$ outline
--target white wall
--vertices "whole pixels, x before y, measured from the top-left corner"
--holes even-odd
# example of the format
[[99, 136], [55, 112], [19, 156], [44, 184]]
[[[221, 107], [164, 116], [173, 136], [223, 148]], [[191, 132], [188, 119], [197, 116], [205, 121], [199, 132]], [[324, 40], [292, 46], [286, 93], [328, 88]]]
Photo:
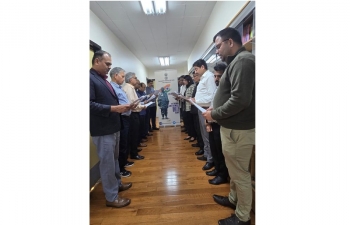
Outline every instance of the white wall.
[[187, 71], [191, 70], [193, 63], [197, 60], [201, 58], [201, 57], [209, 47], [212, 43], [212, 40], [215, 34], [228, 26], [230, 22], [241, 9], [248, 1], [218, 1], [215, 6], [197, 42], [189, 57], [188, 62]]
[[[146, 82], [147, 72], [146, 68], [136, 56], [118, 39], [100, 19], [90, 10], [90, 40], [101, 46], [103, 51], [104, 50], [110, 53], [112, 57], [112, 67], [119, 67], [123, 68], [126, 72], [134, 72], [139, 80], [142, 82]], [[108, 75], [108, 81], [110, 78]]]
[[[164, 66], [164, 70], [170, 70], [174, 69], [177, 70], [178, 77], [182, 75], [184, 75], [188, 74], [187, 65], [186, 66], [173, 68], [170, 65], [169, 68], [165, 67]], [[155, 77], [155, 72], [160, 70], [148, 70], [147, 73], [147, 78], [154, 79]]]

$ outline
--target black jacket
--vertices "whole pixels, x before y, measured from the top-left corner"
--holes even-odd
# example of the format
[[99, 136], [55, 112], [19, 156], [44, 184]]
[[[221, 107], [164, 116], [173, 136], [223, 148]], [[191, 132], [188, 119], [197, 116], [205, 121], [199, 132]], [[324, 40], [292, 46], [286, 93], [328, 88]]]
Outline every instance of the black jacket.
[[90, 69], [90, 130], [91, 136], [100, 136], [112, 134], [117, 132], [121, 130], [122, 126], [121, 127], [120, 113], [110, 112], [111, 105], [119, 105], [118, 98], [116, 94], [111, 92], [106, 83], [104, 79], [98, 75], [97, 71]]

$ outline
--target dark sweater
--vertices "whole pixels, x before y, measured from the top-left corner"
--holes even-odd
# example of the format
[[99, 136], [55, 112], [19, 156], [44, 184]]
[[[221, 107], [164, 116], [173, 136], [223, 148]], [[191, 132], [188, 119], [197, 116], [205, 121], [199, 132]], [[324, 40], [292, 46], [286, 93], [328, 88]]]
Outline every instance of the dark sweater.
[[234, 56], [229, 56], [226, 62], [228, 65], [221, 79], [213, 101], [213, 109], [211, 115], [213, 119], [217, 121], [220, 126], [230, 129], [246, 130], [255, 128], [255, 56], [242, 47], [237, 52]]

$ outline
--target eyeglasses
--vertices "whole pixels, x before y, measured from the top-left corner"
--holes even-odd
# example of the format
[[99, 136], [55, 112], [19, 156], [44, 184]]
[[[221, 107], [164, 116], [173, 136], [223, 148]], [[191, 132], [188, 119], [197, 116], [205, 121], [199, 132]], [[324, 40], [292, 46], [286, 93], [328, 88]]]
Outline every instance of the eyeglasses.
[[224, 40], [223, 41], [214, 47], [218, 50], [221, 48], [222, 43], [228, 40], [229, 40], [229, 38]]

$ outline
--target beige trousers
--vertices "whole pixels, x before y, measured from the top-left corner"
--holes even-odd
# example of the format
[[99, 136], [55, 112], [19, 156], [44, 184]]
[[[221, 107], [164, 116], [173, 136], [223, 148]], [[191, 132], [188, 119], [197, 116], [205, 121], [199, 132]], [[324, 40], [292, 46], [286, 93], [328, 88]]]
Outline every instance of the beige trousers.
[[222, 143], [222, 148], [231, 181], [230, 182], [230, 189], [229, 198], [230, 202], [236, 205], [235, 215], [242, 221], [248, 221], [250, 218], [250, 214], [252, 202], [252, 194], [251, 175], [249, 171], [249, 165], [253, 147], [255, 144], [255, 128], [250, 130], [238, 130], [228, 129], [221, 126], [220, 131]]

